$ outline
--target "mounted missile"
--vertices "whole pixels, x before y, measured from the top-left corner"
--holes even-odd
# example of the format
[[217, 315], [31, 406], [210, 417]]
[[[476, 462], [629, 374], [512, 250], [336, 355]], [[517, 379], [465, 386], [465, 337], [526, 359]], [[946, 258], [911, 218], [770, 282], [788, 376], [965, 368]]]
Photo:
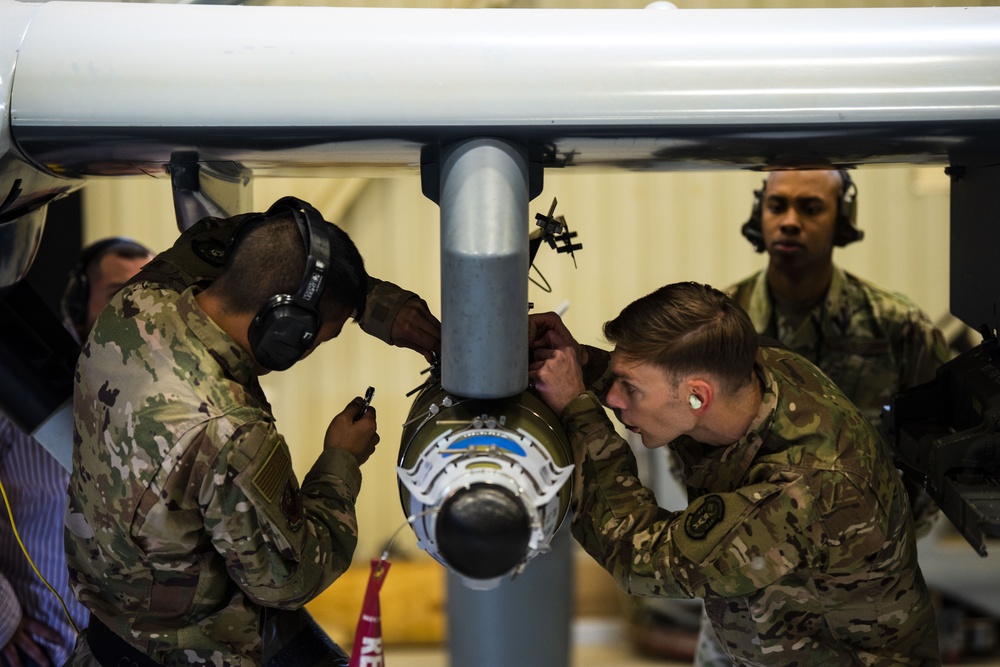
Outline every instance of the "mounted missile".
[[442, 388], [437, 378], [427, 382], [415, 400], [402, 433], [398, 470], [401, 503], [418, 539], [418, 546], [461, 577], [467, 587], [482, 590], [496, 587], [504, 576], [517, 576], [534, 557], [549, 550], [552, 538], [567, 515], [572, 493], [572, 452], [557, 417], [530, 390], [506, 399], [483, 400], [454, 397]]

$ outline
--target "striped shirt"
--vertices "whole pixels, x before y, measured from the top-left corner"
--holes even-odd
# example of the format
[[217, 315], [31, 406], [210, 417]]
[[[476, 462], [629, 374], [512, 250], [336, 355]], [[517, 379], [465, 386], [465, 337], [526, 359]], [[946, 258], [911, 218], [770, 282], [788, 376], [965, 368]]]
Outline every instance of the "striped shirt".
[[10, 584], [4, 576], [0, 573], [0, 649], [6, 646], [13, 636], [21, 620], [21, 612], [18, 600]]
[[[12, 508], [18, 533], [37, 568], [64, 600], [77, 627], [81, 629], [87, 625], [88, 612], [74, 597], [68, 585], [68, 571], [64, 549], [64, 516], [67, 496], [68, 474], [40, 444], [0, 414], [0, 478]], [[6, 507], [0, 505], [0, 573], [10, 584], [24, 614], [39, 620], [58, 632], [63, 640], [57, 645], [39, 642], [47, 651], [54, 665], [62, 665], [67, 659], [76, 640], [76, 635], [67, 619], [59, 602], [38, 578], [23, 554], [13, 533]], [[8, 609], [15, 609], [8, 598], [11, 594], [0, 585], [0, 615], [6, 618]], [[0, 638], [3, 638], [4, 621], [0, 619]]]

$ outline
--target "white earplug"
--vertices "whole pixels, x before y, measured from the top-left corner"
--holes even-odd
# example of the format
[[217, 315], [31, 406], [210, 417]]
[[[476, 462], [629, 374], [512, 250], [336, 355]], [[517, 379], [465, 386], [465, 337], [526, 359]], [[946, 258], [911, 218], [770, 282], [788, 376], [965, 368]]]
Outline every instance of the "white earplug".
[[689, 398], [689, 403], [693, 409], [698, 409], [702, 406], [702, 402], [696, 395], [692, 394]]

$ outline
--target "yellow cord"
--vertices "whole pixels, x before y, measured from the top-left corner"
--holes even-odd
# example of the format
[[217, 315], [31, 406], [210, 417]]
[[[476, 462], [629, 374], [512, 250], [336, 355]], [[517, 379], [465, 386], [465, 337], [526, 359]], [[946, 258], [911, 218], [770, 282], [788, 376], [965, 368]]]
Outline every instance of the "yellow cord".
[[36, 566], [28, 552], [20, 536], [16, 526], [10, 502], [1, 481], [0, 484], [0, 495], [2, 495], [13, 533], [26, 559], [37, 576], [53, 595], [58, 599], [66, 617], [75, 633], [79, 634], [79, 631], [75, 624], [65, 603], [59, 594], [49, 583], [41, 573]]

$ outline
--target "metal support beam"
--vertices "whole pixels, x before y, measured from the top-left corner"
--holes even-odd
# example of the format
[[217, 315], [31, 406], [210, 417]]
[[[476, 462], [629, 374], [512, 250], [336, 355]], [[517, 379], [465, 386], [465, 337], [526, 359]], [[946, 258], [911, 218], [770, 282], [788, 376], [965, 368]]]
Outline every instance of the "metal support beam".
[[512, 667], [568, 667], [571, 661], [572, 576], [571, 539], [568, 521], [554, 536], [551, 551], [534, 559], [516, 579], [503, 581], [497, 588], [487, 591], [473, 590], [463, 585], [460, 576], [451, 571], [448, 575], [448, 630], [450, 667]]
[[950, 248], [951, 252], [950, 308], [953, 314], [971, 327], [980, 330], [984, 327], [995, 332], [1000, 324], [998, 305], [1000, 301], [1000, 274], [997, 270], [997, 250], [1000, 246], [1000, 165], [986, 167], [951, 167], [947, 171], [951, 178]]
[[442, 387], [456, 395], [472, 398], [502, 398], [521, 393], [527, 386], [528, 205], [529, 197], [528, 157], [525, 149], [500, 139], [480, 138], [445, 147], [440, 165], [442, 332]]
[[201, 163], [197, 151], [174, 151], [167, 167], [171, 177], [172, 193], [178, 229], [184, 231], [201, 219], [208, 216], [223, 218], [249, 211], [252, 205], [251, 173], [233, 162]]

